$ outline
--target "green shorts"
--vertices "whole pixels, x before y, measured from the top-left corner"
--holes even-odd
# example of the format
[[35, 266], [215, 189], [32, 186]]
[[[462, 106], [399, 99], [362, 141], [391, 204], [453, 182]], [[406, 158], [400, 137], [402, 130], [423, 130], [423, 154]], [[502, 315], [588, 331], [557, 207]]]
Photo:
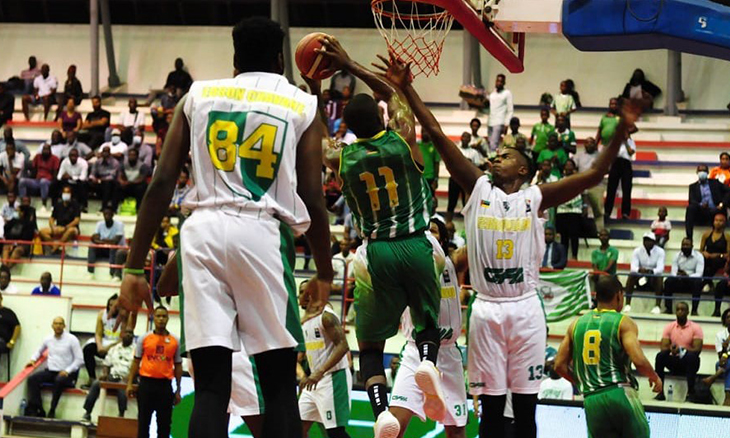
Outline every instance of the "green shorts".
[[354, 264], [354, 271], [356, 282], [356, 332], [358, 340], [370, 342], [384, 341], [397, 333], [404, 310], [409, 306], [415, 333], [427, 328], [438, 328], [438, 319], [441, 296], [439, 276], [443, 270], [444, 262], [443, 252], [432, 236], [421, 233], [397, 239], [368, 241], [359, 248]]
[[636, 390], [630, 387], [614, 386], [593, 393], [585, 397], [584, 405], [589, 438], [650, 438], [650, 430], [644, 410]]

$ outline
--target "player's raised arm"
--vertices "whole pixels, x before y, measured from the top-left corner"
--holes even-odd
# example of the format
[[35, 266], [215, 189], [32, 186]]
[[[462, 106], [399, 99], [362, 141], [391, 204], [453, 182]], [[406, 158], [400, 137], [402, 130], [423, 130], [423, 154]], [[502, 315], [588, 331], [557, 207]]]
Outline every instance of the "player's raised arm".
[[628, 137], [629, 130], [633, 127], [641, 112], [643, 101], [639, 100], [626, 100], [621, 111], [621, 119], [611, 142], [598, 156], [589, 170], [563, 178], [556, 182], [540, 185], [543, 197], [540, 209], [545, 209], [563, 204], [588, 189], [599, 184], [608, 172], [618, 153], [621, 145]]
[[424, 130], [428, 133], [452, 177], [467, 193], [471, 193], [476, 182], [484, 173], [466, 158], [452, 141], [445, 135], [436, 119], [423, 102], [411, 83], [412, 79], [409, 66], [400, 61], [391, 54], [390, 59], [379, 57], [387, 65], [379, 68], [385, 71], [386, 78], [402, 91], [410, 107]]
[[573, 353], [573, 342], [572, 335], [576, 321], [573, 321], [570, 325], [562, 341], [555, 359], [555, 371], [562, 377], [570, 381], [571, 383], [576, 384], [575, 379], [570, 369]]
[[624, 316], [621, 321], [619, 328], [619, 333], [623, 347], [627, 354], [639, 373], [648, 378], [652, 387], [654, 392], [662, 393], [662, 382], [643, 352], [639, 343], [638, 336], [638, 328], [635, 322], [629, 316]]
[[[339, 174], [340, 153], [341, 149], [337, 144], [337, 142], [333, 140], [326, 135], [328, 122], [324, 106], [324, 101], [321, 94], [321, 80], [309, 78], [302, 74], [301, 77], [309, 87], [311, 94], [317, 97], [319, 121], [322, 125], [321, 128], [323, 133], [322, 150], [323, 164], [332, 170], [336, 175]], [[316, 121], [312, 123], [318, 123]]]

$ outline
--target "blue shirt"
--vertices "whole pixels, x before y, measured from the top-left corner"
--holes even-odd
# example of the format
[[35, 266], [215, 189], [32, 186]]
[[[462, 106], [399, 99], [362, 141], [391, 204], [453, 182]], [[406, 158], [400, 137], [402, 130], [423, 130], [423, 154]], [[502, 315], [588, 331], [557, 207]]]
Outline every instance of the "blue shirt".
[[122, 236], [119, 242], [116, 243], [119, 245], [124, 245], [125, 240], [124, 237], [124, 227], [123, 223], [117, 220], [114, 220], [112, 225], [109, 229], [106, 225], [106, 222], [103, 220], [97, 223], [96, 227], [95, 234], [98, 234], [100, 239], [105, 240], [111, 239], [117, 236]]
[[704, 183], [700, 183], [700, 188], [702, 200], [702, 203], [707, 203], [708, 207], [708, 208], [712, 209], [716, 208], [712, 198], [710, 189], [708, 181]]
[[32, 294], [33, 295], [59, 296], [61, 295], [61, 292], [59, 288], [53, 284], [51, 284], [48, 292], [44, 292], [41, 285], [38, 286], [33, 289]]

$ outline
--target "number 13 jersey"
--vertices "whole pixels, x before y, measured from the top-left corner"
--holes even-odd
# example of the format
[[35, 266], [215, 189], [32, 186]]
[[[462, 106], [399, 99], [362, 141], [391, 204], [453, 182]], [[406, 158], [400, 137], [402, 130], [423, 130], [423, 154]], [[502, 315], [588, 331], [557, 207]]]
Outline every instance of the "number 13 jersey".
[[494, 186], [485, 175], [478, 179], [468, 202], [462, 210], [464, 217], [467, 236], [467, 248], [471, 282], [478, 293], [477, 297], [493, 301], [512, 301], [528, 297], [535, 294], [539, 278], [539, 271], [545, 248], [543, 223], [538, 213], [542, 199], [542, 193], [537, 185], [509, 194]]
[[233, 210], [259, 211], [278, 218], [300, 233], [306, 231], [310, 221], [307, 209], [297, 193], [296, 159], [299, 140], [316, 116], [317, 99], [293, 86], [282, 75], [260, 72], [242, 73], [235, 78], [195, 82], [190, 89], [184, 109], [190, 127], [193, 187], [182, 205], [190, 209], [229, 207]]

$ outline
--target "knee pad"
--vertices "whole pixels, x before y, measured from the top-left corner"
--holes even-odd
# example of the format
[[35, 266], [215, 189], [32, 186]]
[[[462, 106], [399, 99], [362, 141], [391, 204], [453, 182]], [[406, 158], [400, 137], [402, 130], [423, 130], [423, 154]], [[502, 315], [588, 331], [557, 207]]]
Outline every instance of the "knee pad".
[[364, 381], [367, 382], [372, 376], [385, 375], [384, 367], [383, 363], [384, 359], [383, 351], [375, 349], [365, 349], [360, 352], [360, 370]]

